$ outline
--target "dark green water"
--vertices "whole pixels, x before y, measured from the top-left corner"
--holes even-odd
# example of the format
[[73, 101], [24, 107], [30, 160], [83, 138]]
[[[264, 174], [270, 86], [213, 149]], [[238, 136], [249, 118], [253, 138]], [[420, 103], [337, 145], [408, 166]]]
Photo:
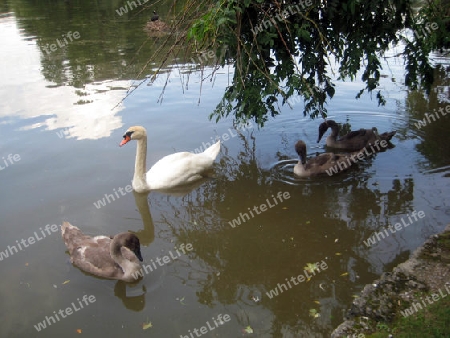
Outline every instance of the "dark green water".
[[[427, 102], [423, 94], [406, 91], [401, 82], [403, 62], [389, 57], [382, 88], [387, 94], [387, 106], [379, 107], [367, 95], [357, 102], [354, 98], [362, 83], [339, 82], [328, 110], [336, 122], [349, 122], [353, 129], [377, 127], [379, 131], [397, 130], [393, 148], [379, 154], [341, 175], [312, 179], [294, 179], [292, 171], [296, 158], [293, 146], [298, 139], [306, 140], [309, 154], [323, 151], [324, 141], [316, 145], [319, 121], [302, 117], [302, 102], [267, 123], [264, 129], [234, 130], [231, 118], [215, 123], [206, 119], [221, 98], [233, 68], [221, 69], [200, 88], [201, 79], [212, 71], [190, 73], [182, 61], [173, 62], [167, 88], [162, 92], [165, 76], [153, 85], [143, 84], [118, 106], [130, 85], [141, 82], [137, 75], [164, 40], [147, 36], [142, 29], [153, 8], [137, 8], [125, 16], [115, 13], [122, 1], [70, 1], [50, 2], [6, 1], [0, 5], [1, 66], [0, 105], [0, 252], [10, 253], [1, 260], [0, 301], [0, 337], [69, 337], [74, 336], [195, 337], [326, 337], [342, 320], [343, 313], [363, 286], [402, 261], [430, 235], [439, 232], [450, 221], [449, 195], [450, 157], [449, 116], [442, 116], [419, 129], [415, 124], [427, 114], [450, 105], [448, 76], [441, 72]], [[129, 185], [134, 171], [135, 143], [118, 148], [123, 132], [131, 125], [142, 125], [148, 130], [148, 168], [160, 158], [176, 151], [193, 151], [217, 136], [224, 142], [215, 167], [216, 177], [180, 197], [153, 192], [147, 196], [132, 193], [114, 194]], [[59, 224], [67, 220], [91, 235], [108, 235], [130, 230], [139, 235], [145, 264], [156, 264], [136, 286], [87, 275], [71, 265], [59, 232], [45, 231], [45, 225]], [[373, 233], [408, 218], [415, 209], [426, 216], [368, 248], [364, 243]], [[77, 310], [38, 333], [34, 326], [73, 303]], [[306, 265], [317, 262], [324, 268], [309, 280], [295, 283], [291, 278], [303, 275]], [[158, 3], [159, 16], [171, 20], [167, 3]], [[57, 43], [65, 45], [48, 54], [44, 48]], [[95, 207], [107, 194], [113, 196], [104, 207]], [[32, 236], [36, 240], [27, 247], [18, 244]], [[69, 42], [68, 32], [79, 32], [79, 38]], [[266, 294], [277, 287], [284, 291], [277, 296]], [[264, 204], [268, 209], [258, 214], [253, 209]], [[83, 295], [96, 297], [94, 302], [84, 303]], [[229, 223], [238, 218], [246, 221], [234, 227]], [[449, 60], [436, 56], [437, 60], [448, 67]], [[153, 64], [143, 74], [152, 75]], [[254, 334], [242, 332], [250, 325]], [[183, 244], [193, 250], [180, 251]], [[151, 321], [152, 328], [142, 328]], [[167, 263], [159, 264], [168, 255]]]

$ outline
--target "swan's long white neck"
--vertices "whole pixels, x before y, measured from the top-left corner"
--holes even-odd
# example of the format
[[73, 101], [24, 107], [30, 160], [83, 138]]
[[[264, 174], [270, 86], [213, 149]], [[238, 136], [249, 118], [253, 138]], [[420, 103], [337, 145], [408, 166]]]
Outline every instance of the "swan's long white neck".
[[143, 136], [143, 137], [137, 140], [137, 146], [135, 164], [135, 170], [133, 180], [133, 186], [138, 187], [145, 187], [147, 186], [145, 174], [146, 174], [146, 165], [147, 143], [147, 136]]

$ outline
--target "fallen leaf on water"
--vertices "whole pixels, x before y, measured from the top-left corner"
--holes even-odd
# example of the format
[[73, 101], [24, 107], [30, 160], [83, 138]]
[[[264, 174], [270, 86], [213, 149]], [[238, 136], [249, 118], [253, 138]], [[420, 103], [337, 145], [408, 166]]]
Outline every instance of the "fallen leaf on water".
[[320, 315], [317, 311], [316, 309], [310, 309], [309, 311], [309, 315], [314, 318], [316, 318], [320, 317]]
[[339, 239], [335, 239], [335, 243], [338, 242]]
[[82, 330], [80, 329], [78, 329], [75, 331], [79, 334], [83, 333], [82, 332]]
[[310, 221], [306, 221], [305, 224], [310, 224]]
[[253, 333], [253, 328], [252, 330], [251, 326], [247, 326], [246, 328], [242, 330], [244, 333], [250, 333], [248, 334]]
[[149, 328], [152, 328], [152, 324], [149, 320], [148, 323], [143, 323], [142, 325], [142, 329], [145, 330]]
[[289, 209], [286, 207], [281, 208], [284, 210]]
[[70, 282], [70, 280], [67, 280], [63, 282], [62, 285], [64, 285]]
[[320, 305], [320, 302], [316, 300], [314, 301], [315, 303]]
[[343, 254], [338, 252], [336, 253], [334, 254], [338, 256], [342, 255]]
[[347, 276], [348, 274], [348, 272], [345, 272], [340, 275], [341, 276]]
[[305, 271], [308, 271], [312, 273], [314, 272], [314, 270], [318, 269], [318, 267], [316, 263], [307, 263], [307, 266], [305, 267], [304, 268]]

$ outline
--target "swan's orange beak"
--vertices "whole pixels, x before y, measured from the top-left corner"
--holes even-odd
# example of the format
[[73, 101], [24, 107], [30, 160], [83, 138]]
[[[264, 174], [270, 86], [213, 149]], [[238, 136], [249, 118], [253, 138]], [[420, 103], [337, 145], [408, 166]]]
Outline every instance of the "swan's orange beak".
[[131, 140], [130, 136], [126, 135], [124, 135], [123, 139], [119, 145], [120, 147], [124, 145], [130, 141]]

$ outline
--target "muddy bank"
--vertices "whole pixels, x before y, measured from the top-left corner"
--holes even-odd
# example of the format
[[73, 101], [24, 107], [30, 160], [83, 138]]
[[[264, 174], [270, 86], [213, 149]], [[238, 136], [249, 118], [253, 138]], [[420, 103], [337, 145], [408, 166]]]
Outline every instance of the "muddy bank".
[[404, 311], [414, 303], [420, 301], [415, 294], [418, 292], [435, 293], [450, 291], [450, 223], [441, 234], [431, 236], [422, 246], [418, 248], [406, 262], [400, 264], [390, 272], [383, 273], [379, 279], [365, 286], [359, 298], [355, 299], [343, 323], [333, 331], [332, 338], [345, 337], [356, 337], [360, 334], [369, 334], [376, 331], [377, 322], [390, 322], [402, 316], [400, 311]]

